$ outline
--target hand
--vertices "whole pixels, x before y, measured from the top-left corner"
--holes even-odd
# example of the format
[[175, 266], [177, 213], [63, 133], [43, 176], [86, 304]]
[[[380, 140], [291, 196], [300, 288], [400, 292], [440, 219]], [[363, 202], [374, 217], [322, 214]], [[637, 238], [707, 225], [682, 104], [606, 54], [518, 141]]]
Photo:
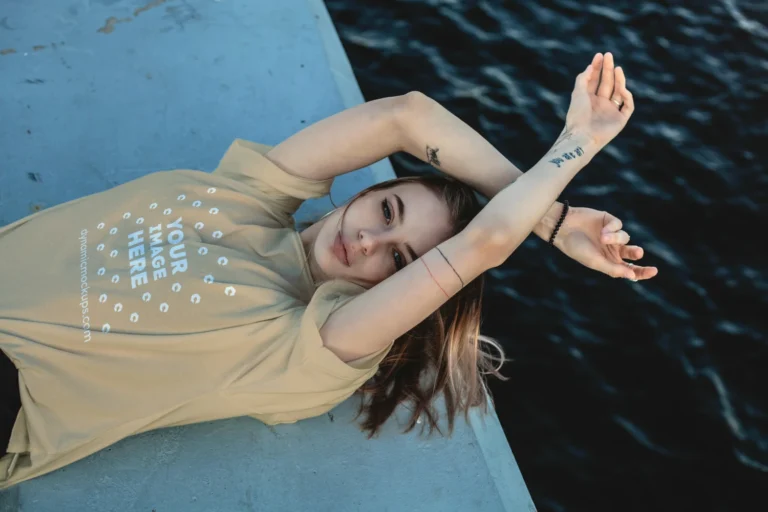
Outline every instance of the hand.
[[566, 132], [582, 132], [595, 141], [599, 149], [608, 144], [625, 126], [634, 110], [633, 95], [626, 88], [626, 80], [621, 66], [615, 68], [612, 53], [601, 54], [597, 53], [585, 71], [577, 76], [566, 120]]
[[604, 273], [611, 277], [638, 280], [650, 279], [658, 274], [657, 267], [644, 267], [625, 262], [624, 259], [636, 261], [642, 258], [644, 252], [641, 247], [626, 245], [631, 237], [622, 228], [622, 222], [609, 213], [588, 208], [570, 207], [553, 244], [571, 258], [587, 267]]

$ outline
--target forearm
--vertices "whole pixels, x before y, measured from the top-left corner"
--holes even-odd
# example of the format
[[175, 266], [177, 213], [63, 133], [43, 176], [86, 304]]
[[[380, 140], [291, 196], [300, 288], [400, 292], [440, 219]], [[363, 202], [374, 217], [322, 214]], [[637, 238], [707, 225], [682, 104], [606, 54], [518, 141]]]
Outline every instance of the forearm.
[[501, 263], [521, 244], [550, 208], [555, 199], [582, 168], [592, 159], [599, 149], [591, 138], [580, 134], [565, 132], [542, 159], [533, 167], [514, 182], [495, 195], [470, 224], [467, 228], [494, 238], [494, 244], [500, 252], [497, 259]]
[[[490, 199], [524, 174], [481, 135], [436, 101], [418, 92], [407, 93], [408, 107], [401, 110], [400, 119], [400, 149], [427, 163], [470, 186], [486, 197]], [[562, 203], [554, 201], [532, 230], [536, 235], [545, 240], [549, 239], [562, 210]]]

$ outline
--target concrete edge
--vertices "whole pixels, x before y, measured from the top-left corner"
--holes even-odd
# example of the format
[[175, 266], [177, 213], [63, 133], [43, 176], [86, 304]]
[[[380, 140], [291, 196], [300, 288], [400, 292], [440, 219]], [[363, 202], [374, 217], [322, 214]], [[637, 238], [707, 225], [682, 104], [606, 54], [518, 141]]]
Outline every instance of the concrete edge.
[[[511, 512], [518, 512], [522, 510], [521, 505], [525, 506], [525, 512], [532, 512], [536, 510], [515, 459], [491, 402], [490, 397], [486, 396], [490, 413], [487, 418], [483, 418], [477, 409], [470, 411], [470, 423], [485, 461], [501, 502], [505, 509]], [[345, 107], [349, 108], [365, 102], [352, 68], [332, 20], [323, 0], [307, 0], [310, 9], [316, 20], [330, 68]], [[397, 178], [388, 157], [370, 165], [375, 182]], [[510, 487], [513, 482], [520, 485]]]
[[486, 394], [486, 400], [489, 411], [487, 417], [483, 417], [478, 408], [472, 409], [470, 413], [470, 424], [474, 432], [479, 447], [482, 453], [498, 495], [504, 509], [510, 512], [536, 512], [536, 508], [533, 502], [523, 477], [491, 401], [490, 395]]
[[[314, 15], [333, 77], [345, 108], [350, 108], [366, 101], [363, 96], [344, 48], [323, 0], [307, 0], [310, 11]], [[388, 157], [369, 166], [375, 181], [380, 182], [396, 178], [395, 174]]]

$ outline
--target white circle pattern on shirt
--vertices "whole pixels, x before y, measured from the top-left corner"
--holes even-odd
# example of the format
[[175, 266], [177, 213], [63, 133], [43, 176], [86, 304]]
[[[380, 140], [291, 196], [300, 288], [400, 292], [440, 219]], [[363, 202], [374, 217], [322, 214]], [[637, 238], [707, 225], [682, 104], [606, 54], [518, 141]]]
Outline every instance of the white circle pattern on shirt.
[[[224, 294], [229, 297], [236, 295], [236, 287], [229, 285], [224, 290]], [[190, 296], [190, 303], [199, 304], [202, 300], [201, 294], [195, 293]], [[129, 319], [132, 323], [138, 323], [140, 316], [138, 312], [132, 312]], [[215, 282], [213, 274], [207, 274], [202, 280], [207, 284], [211, 284]], [[169, 311], [170, 307], [166, 301], [159, 305], [159, 310], [164, 313]], [[210, 235], [215, 239], [223, 238], [224, 234], [221, 230], [216, 230]], [[225, 266], [229, 263], [226, 257], [222, 256], [217, 259], [217, 263], [221, 266]], [[182, 288], [181, 283], [175, 282], [171, 287], [172, 291], [178, 293]], [[142, 296], [142, 302], [150, 302], [152, 295], [146, 291]], [[205, 228], [205, 223], [199, 221], [193, 227], [200, 232]], [[122, 312], [123, 308], [122, 303], [117, 303], [112, 307], [115, 312]], [[99, 296], [99, 302], [103, 304], [108, 301], [108, 295], [104, 293]], [[208, 253], [207, 247], [200, 247], [197, 252], [201, 257]], [[111, 331], [110, 323], [104, 323], [101, 331], [107, 333]], [[119, 274], [114, 274], [111, 279], [112, 283], [118, 284], [120, 280]], [[219, 211], [218, 207], [213, 207], [207, 212], [211, 215], [217, 215]], [[114, 248], [110, 253], [110, 258], [115, 258], [120, 252]], [[191, 205], [196, 208], [202, 207], [202, 201], [196, 200]], [[98, 276], [102, 276], [107, 272], [104, 266], [97, 271]], [[214, 195], [217, 191], [216, 187], [209, 187], [206, 192]], [[109, 231], [110, 236], [118, 233], [118, 227], [112, 227]], [[172, 208], [164, 208], [163, 215], [172, 215]], [[97, 245], [97, 251], [102, 251], [106, 248], [104, 242]], [[135, 222], [139, 226], [144, 223], [144, 217], [138, 217]], [[158, 203], [154, 202], [149, 205], [150, 210], [158, 209]], [[122, 216], [124, 220], [131, 218], [131, 212], [125, 212]], [[186, 199], [186, 194], [181, 194], [176, 197], [179, 202]], [[97, 229], [102, 230], [105, 226], [105, 222], [97, 224]]]

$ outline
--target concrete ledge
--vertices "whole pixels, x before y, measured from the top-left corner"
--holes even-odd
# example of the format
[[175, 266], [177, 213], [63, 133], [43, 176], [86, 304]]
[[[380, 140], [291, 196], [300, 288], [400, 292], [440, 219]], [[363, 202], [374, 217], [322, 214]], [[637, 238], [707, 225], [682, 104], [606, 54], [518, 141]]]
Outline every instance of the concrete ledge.
[[[0, 98], [0, 226], [43, 209], [101, 191], [158, 170], [188, 168], [211, 171], [233, 139], [239, 137], [273, 145], [312, 123], [364, 100], [322, 0], [90, 0], [76, 0], [63, 4], [49, 0], [6, 1], [0, 8]], [[495, 413], [483, 419], [474, 414], [469, 425], [460, 420], [453, 438], [420, 438], [417, 431], [400, 435], [407, 412], [401, 408], [377, 438], [368, 441], [352, 420], [358, 401], [351, 399], [324, 416], [272, 428], [246, 417], [157, 430], [129, 438], [73, 464], [0, 493], [0, 511], [220, 511], [240, 510], [427, 511], [468, 510], [529, 512], [535, 510]], [[337, 178], [331, 194], [338, 205], [369, 184], [395, 177], [387, 158], [367, 168]], [[300, 220], [328, 210], [332, 204], [325, 198], [306, 202], [297, 216]]]

